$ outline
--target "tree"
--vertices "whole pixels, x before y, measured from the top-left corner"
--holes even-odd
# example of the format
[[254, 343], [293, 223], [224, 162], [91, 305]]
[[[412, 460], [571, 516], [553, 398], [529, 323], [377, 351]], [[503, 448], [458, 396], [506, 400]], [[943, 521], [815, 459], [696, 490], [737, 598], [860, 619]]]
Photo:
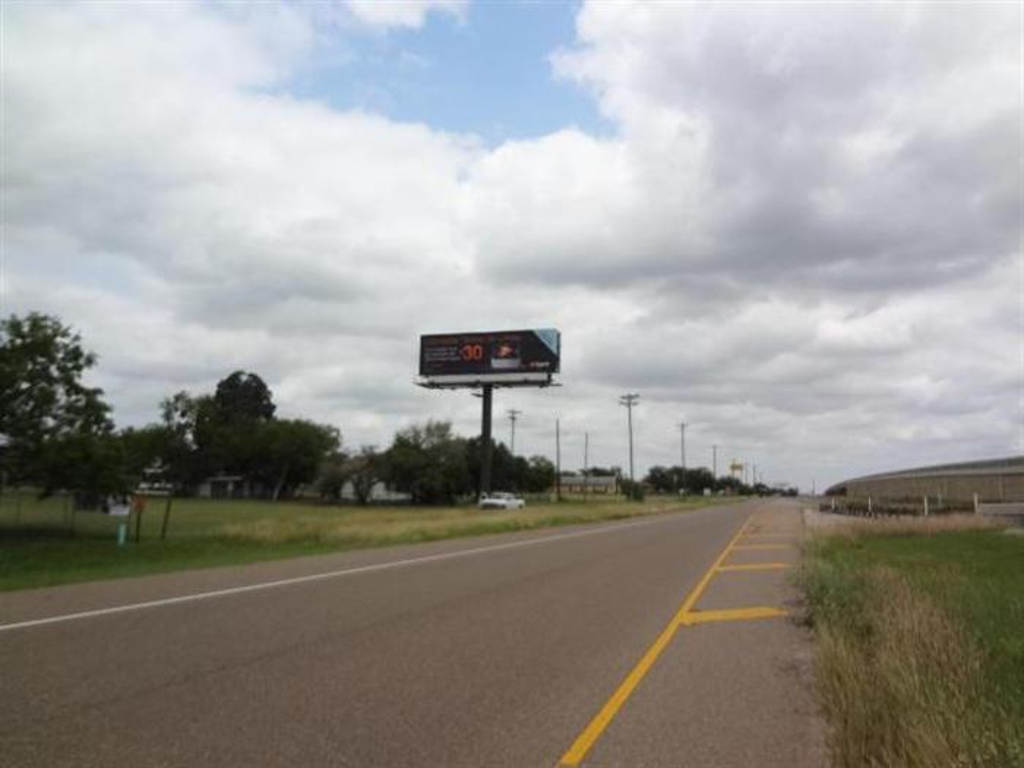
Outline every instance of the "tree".
[[238, 370], [234, 372], [218, 383], [213, 399], [217, 417], [224, 422], [234, 424], [249, 422], [264, 422], [272, 420], [276, 411], [271, 392], [263, 380], [256, 374]]
[[[505, 490], [512, 491], [519, 490], [523, 483], [524, 475], [527, 468], [527, 462], [523, 459], [514, 457], [507, 446], [503, 443], [496, 443], [492, 442], [491, 487], [495, 490]], [[482, 442], [480, 437], [474, 437], [465, 441], [466, 449], [466, 460], [472, 488], [479, 489], [482, 463]]]
[[340, 451], [335, 451], [323, 460], [315, 483], [321, 499], [337, 502], [341, 500], [344, 487], [349, 479], [348, 453]]
[[127, 470], [124, 447], [118, 436], [111, 431], [98, 434], [74, 433], [60, 436], [48, 442], [42, 452], [40, 481], [43, 494], [48, 495], [59, 489], [73, 492], [75, 508], [95, 508], [110, 494], [126, 494], [135, 484], [134, 479]]
[[300, 419], [288, 420], [273, 420], [260, 424], [256, 429], [254, 441], [248, 448], [248, 473], [252, 479], [261, 480], [273, 489], [271, 495], [274, 500], [278, 500], [284, 491], [314, 480], [323, 460], [337, 450], [340, 444], [340, 433], [336, 428]]
[[147, 470], [164, 463], [171, 431], [162, 424], [150, 424], [142, 427], [128, 427], [120, 431], [119, 436], [125, 456], [125, 472], [137, 482], [142, 480]]
[[322, 498], [340, 501], [345, 485], [351, 482], [353, 493], [357, 502], [362, 505], [368, 504], [371, 499], [374, 486], [383, 479], [386, 473], [385, 457], [372, 446], [363, 446], [357, 454], [352, 456], [336, 451], [322, 463], [317, 485]]
[[523, 480], [522, 489], [529, 493], [543, 493], [549, 491], [553, 486], [555, 482], [556, 468], [553, 462], [544, 456], [534, 455], [528, 460], [527, 469]]
[[450, 423], [429, 421], [423, 426], [412, 426], [397, 433], [391, 446], [385, 454], [386, 476], [398, 490], [409, 493], [416, 504], [452, 503], [460, 496], [467, 495], [472, 492], [471, 479], [467, 465], [465, 440], [454, 435]]
[[171, 433], [168, 461], [173, 465], [177, 481], [182, 485], [193, 485], [213, 475], [224, 472], [243, 476], [247, 481], [261, 481], [274, 499], [299, 486], [316, 480], [321, 466], [340, 446], [340, 433], [336, 428], [302, 419], [275, 419], [270, 391], [257, 374], [238, 371], [220, 381], [214, 395], [193, 396], [183, 390], [164, 400], [161, 405], [163, 424]]
[[216, 440], [212, 398], [208, 395], [195, 397], [183, 390], [161, 401], [162, 426], [166, 429], [166, 441], [160, 458], [167, 468], [168, 479], [177, 491], [183, 490], [220, 471], [226, 461], [225, 452]]
[[363, 446], [358, 454], [347, 459], [346, 468], [357, 503], [364, 505], [369, 504], [374, 486], [382, 479], [383, 471], [383, 461], [381, 456], [373, 446]]
[[686, 493], [699, 495], [704, 493], [704, 489], [717, 490], [718, 484], [711, 470], [705, 467], [690, 469], [686, 469], [684, 474], [683, 487]]
[[676, 491], [681, 485], [681, 470], [677, 467], [666, 467], [657, 465], [650, 468], [643, 482], [649, 486], [657, 493], [671, 493]]
[[633, 501], [642, 502], [645, 497], [645, 491], [644, 484], [639, 481], [634, 481], [624, 477], [620, 482], [621, 489], [626, 498]]
[[[46, 494], [60, 487], [77, 487], [68, 484], [89, 483], [109, 475], [98, 462], [113, 460], [116, 454], [107, 440], [113, 429], [109, 407], [102, 401], [102, 390], [82, 384], [83, 374], [95, 365], [96, 355], [83, 349], [80, 336], [54, 317], [34, 312], [22, 317], [13, 315], [0, 322], [0, 431], [10, 440], [6, 452], [7, 472], [15, 483], [38, 484]], [[88, 467], [75, 463], [88, 461]]]
[[717, 486], [718, 490], [728, 491], [731, 494], [743, 494], [746, 488], [740, 479], [730, 476], [718, 478]]

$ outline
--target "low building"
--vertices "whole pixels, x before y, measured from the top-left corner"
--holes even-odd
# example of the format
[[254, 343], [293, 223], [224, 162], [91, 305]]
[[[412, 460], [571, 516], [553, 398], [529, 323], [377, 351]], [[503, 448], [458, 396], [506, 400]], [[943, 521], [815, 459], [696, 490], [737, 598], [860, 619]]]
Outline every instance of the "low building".
[[[370, 503], [383, 504], [401, 504], [410, 503], [412, 499], [411, 494], [406, 493], [395, 490], [383, 482], [378, 481], [372, 486], [369, 499]], [[341, 499], [345, 501], [353, 501], [357, 500], [352, 481], [346, 481], [340, 492]]]
[[263, 498], [271, 495], [272, 489], [267, 487], [265, 483], [247, 480], [243, 475], [219, 474], [206, 479], [197, 485], [195, 491], [196, 495], [201, 498], [222, 499], [240, 499]]
[[571, 494], [592, 494], [611, 495], [618, 492], [618, 479], [614, 476], [587, 476], [574, 473], [562, 473], [560, 480], [561, 492]]
[[1001, 503], [1024, 502], [1024, 455], [1009, 458], [922, 467], [855, 478], [834, 485], [826, 490], [827, 496], [845, 496], [852, 499], [873, 499], [881, 501], [916, 501], [926, 497], [939, 503], [959, 504], [965, 506], [973, 504], [976, 495], [980, 503]]

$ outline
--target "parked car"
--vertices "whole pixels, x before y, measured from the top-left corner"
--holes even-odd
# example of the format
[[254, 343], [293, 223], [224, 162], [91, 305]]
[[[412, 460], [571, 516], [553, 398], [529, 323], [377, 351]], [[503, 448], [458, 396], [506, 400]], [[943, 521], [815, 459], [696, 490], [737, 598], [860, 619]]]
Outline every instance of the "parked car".
[[510, 493], [502, 492], [494, 492], [480, 498], [478, 505], [480, 509], [521, 509], [525, 507], [525, 500]]

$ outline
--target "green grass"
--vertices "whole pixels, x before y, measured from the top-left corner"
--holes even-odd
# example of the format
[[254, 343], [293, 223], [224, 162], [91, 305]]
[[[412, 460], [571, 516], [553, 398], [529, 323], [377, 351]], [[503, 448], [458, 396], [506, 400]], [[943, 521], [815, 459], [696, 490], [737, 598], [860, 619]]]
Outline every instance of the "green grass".
[[651, 499], [641, 504], [615, 499], [595, 499], [557, 503], [530, 503], [524, 511], [481, 511], [470, 505], [430, 508], [325, 506], [303, 502], [222, 501], [174, 499], [167, 540], [159, 538], [165, 500], [151, 498], [142, 520], [140, 543], [117, 547], [117, 524], [127, 519], [80, 512], [71, 517], [64, 498], [38, 500], [30, 494], [7, 494], [0, 502], [0, 591], [276, 559], [341, 551], [627, 518], [706, 506], [722, 499]]
[[807, 548], [802, 576], [816, 636], [816, 671], [824, 708], [830, 720], [833, 759], [836, 765], [890, 765], [1023, 766], [1024, 756], [1024, 537], [1008, 535], [998, 530], [955, 530], [893, 533], [861, 527], [853, 534], [816, 537]]

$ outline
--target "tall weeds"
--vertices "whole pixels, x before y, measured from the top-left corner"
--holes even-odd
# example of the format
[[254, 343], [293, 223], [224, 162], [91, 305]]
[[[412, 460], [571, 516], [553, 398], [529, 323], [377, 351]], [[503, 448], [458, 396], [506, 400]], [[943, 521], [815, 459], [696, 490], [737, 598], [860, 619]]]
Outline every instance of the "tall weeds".
[[[813, 519], [812, 526], [817, 525], [827, 530], [829, 535], [842, 535], [855, 537], [866, 534], [871, 535], [932, 535], [940, 533], [1006, 529], [1012, 524], [1007, 519], [971, 514], [951, 514], [947, 515], [887, 517], [872, 519], [824, 515], [820, 515]], [[827, 529], [822, 525], [827, 522]]]
[[815, 556], [812, 543], [801, 577], [809, 602], [816, 638], [816, 680], [830, 728], [829, 744], [834, 766], [849, 768], [867, 766], [921, 768], [967, 768], [1024, 766], [1024, 743], [1013, 721], [987, 693], [983, 654], [962, 626], [894, 570], [877, 566], [862, 572], [838, 567]]

